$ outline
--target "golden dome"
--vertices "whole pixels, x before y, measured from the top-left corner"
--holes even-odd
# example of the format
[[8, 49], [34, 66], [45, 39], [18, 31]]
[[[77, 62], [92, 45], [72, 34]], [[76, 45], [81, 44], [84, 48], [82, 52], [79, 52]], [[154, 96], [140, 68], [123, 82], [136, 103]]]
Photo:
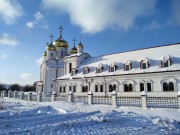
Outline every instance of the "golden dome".
[[83, 43], [82, 45], [81, 40], [79, 44], [78, 43], [78, 48], [84, 48]]
[[47, 50], [54, 51], [56, 51], [56, 48], [52, 43], [48, 45], [50, 46], [47, 47]]
[[76, 47], [74, 46], [70, 51], [71, 54], [76, 54], [78, 52]]
[[57, 47], [61, 47], [68, 48], [68, 44], [60, 35], [60, 38], [55, 41], [55, 46]]

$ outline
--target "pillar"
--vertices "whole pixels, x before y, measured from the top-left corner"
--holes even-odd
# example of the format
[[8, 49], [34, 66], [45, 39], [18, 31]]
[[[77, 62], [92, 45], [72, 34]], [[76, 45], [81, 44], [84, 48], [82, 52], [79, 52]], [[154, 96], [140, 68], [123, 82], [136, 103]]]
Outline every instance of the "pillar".
[[39, 91], [37, 97], [38, 95], [37, 100], [37, 102], [42, 102], [42, 93], [43, 92]]
[[3, 98], [3, 91], [1, 91], [1, 98]]
[[70, 91], [68, 94], [68, 102], [73, 102], [73, 93]]
[[17, 98], [17, 91], [15, 89], [14, 94], [14, 98]]
[[142, 91], [141, 94], [142, 106], [143, 109], [146, 109], [147, 107], [147, 103], [146, 99], [147, 95], [145, 91]]
[[32, 93], [31, 90], [28, 94], [28, 101], [32, 101]]
[[180, 91], [178, 91], [177, 95], [178, 101], [179, 109], [180, 111]]
[[8, 93], [8, 98], [11, 98], [11, 90], [9, 90]]
[[92, 102], [93, 98], [92, 100], [93, 96], [93, 92], [90, 90], [88, 93], [88, 104], [91, 105], [92, 105]]
[[24, 96], [24, 92], [22, 90], [20, 93], [20, 100], [23, 100]]
[[111, 93], [112, 99], [112, 105], [113, 107], [117, 107], [117, 94], [115, 90]]
[[52, 93], [51, 101], [54, 102], [55, 100], [55, 96], [56, 94], [54, 90]]
[[6, 98], [6, 91], [4, 90], [2, 94], [4, 99], [5, 96]]

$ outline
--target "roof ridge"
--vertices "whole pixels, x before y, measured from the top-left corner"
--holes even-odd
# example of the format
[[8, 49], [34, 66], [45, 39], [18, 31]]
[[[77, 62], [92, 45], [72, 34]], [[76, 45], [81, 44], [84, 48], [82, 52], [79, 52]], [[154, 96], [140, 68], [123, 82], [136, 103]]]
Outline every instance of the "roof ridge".
[[139, 49], [132, 50], [121, 52], [114, 53], [101, 55], [92, 57], [90, 58], [95, 58], [105, 56], [116, 54], [124, 53], [137, 51], [149, 49], [156, 48], [169, 46], [176, 45], [180, 44], [180, 43], [174, 43], [170, 44], [162, 45], [150, 47]]

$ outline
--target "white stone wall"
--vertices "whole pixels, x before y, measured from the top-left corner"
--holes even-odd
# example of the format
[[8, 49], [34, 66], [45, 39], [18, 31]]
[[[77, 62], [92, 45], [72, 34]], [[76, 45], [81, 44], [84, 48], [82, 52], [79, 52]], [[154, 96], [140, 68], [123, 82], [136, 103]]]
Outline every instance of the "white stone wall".
[[[103, 95], [110, 96], [111, 94], [111, 92], [109, 92], [109, 85], [112, 84], [116, 84], [117, 88], [116, 90], [118, 95], [127, 95], [140, 96], [140, 82], [144, 81], [145, 82], [150, 82], [152, 83], [151, 88], [152, 86], [152, 90], [151, 92], [147, 92], [148, 95], [158, 95], [171, 96], [175, 96], [177, 95], [177, 91], [180, 90], [180, 72], [178, 71], [176, 72], [169, 72], [157, 73], [145, 74], [125, 75], [117, 76], [101, 77], [97, 77], [93, 78], [93, 83], [91, 83], [91, 87], [90, 87], [94, 94], [94, 95], [98, 95], [105, 96]], [[58, 91], [60, 86], [66, 86], [66, 93], [59, 93], [59, 91], [56, 92], [60, 95], [67, 95], [69, 91], [69, 85], [73, 85], [72, 84], [76, 85], [77, 89], [76, 87], [77, 92], [73, 94], [78, 95], [85, 95], [88, 93], [81, 92], [82, 88], [82, 85], [90, 85], [85, 82], [85, 79], [75, 79], [73, 80], [57, 80], [58, 84]], [[173, 92], [166, 92], [162, 91], [162, 83], [166, 81], [173, 82], [175, 87], [175, 91]], [[133, 84], [133, 92], [124, 92], [124, 83], [129, 83]], [[104, 92], [95, 92], [95, 84], [104, 84]], [[87, 79], [90, 80], [91, 78]], [[106, 88], [106, 93], [105, 91]]]
[[[56, 51], [47, 50], [47, 59], [55, 58], [56, 56]], [[51, 56], [51, 54], [52, 54], [52, 55]]]
[[56, 78], [56, 68], [51, 67], [47, 67], [46, 76], [46, 78], [44, 84], [44, 88], [43, 93], [50, 93], [55, 90], [56, 90], [56, 85], [54, 81], [52, 80]]
[[[56, 48], [57, 52], [57, 57], [62, 57], [67, 56], [67, 48], [62, 47], [58, 47]], [[63, 55], [60, 53], [63, 52]]]
[[86, 58], [90, 57], [90, 55], [85, 53], [81, 55], [76, 57], [66, 57], [64, 61], [65, 63], [64, 62], [65, 66], [64, 64], [65, 69], [64, 70], [65, 74], [69, 74], [69, 64], [72, 63], [72, 68], [77, 68], [82, 61]]

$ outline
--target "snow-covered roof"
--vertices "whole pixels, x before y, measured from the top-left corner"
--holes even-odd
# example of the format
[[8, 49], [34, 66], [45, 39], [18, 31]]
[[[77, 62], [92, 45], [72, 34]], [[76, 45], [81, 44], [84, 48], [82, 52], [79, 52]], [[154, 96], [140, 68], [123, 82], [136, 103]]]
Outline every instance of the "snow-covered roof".
[[[143, 49], [113, 54], [108, 55], [104, 55], [96, 57], [87, 58], [79, 65], [77, 70], [78, 70], [77, 74], [72, 77], [70, 74], [65, 75], [57, 79], [78, 78], [89, 77], [107, 75], [129, 74], [137, 73], [152, 72], [164, 71], [173, 70], [180, 70], [180, 44], [174, 44], [172, 45], [160, 46], [156, 47]], [[172, 62], [172, 66], [165, 68], [161, 68], [161, 62], [164, 58], [167, 59], [167, 58], [171, 58]], [[150, 67], [147, 69], [140, 69], [140, 65], [139, 62], [144, 59], [149, 61]], [[132, 69], [128, 71], [124, 71], [123, 66], [123, 64], [127, 62], [128, 61], [132, 62]], [[109, 72], [109, 66], [111, 63], [115, 63], [118, 67], [116, 71], [114, 72]], [[104, 68], [102, 73], [96, 73], [96, 67], [97, 67], [102, 64]], [[87, 74], [83, 74], [83, 69], [85, 67], [89, 67], [91, 71]]]
[[73, 54], [65, 57], [65, 58], [74, 57], [80, 56], [82, 53], [76, 53], [78, 54]]

